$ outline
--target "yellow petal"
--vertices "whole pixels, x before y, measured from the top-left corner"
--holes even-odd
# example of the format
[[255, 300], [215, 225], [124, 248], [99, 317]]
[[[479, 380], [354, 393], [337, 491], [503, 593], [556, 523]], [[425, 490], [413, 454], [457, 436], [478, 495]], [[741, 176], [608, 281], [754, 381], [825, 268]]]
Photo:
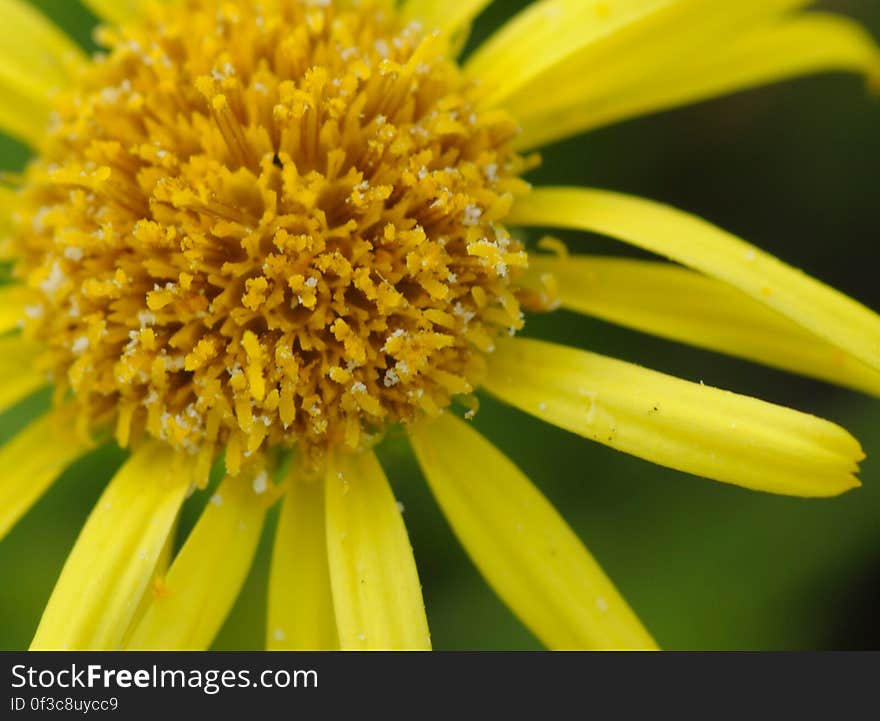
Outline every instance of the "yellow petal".
[[[676, 32], [655, 47], [639, 46], [639, 51], [615, 63], [597, 67], [583, 61], [564, 63], [535, 78], [534, 85], [527, 85], [503, 102], [520, 122], [523, 131], [517, 142], [524, 147], [534, 147], [557, 139], [629, 118], [811, 73], [830, 71], [848, 71], [880, 77], [880, 52], [870, 34], [856, 22], [843, 17], [821, 13], [789, 16], [721, 38], [706, 33], [696, 36], [699, 44], [675, 41]], [[536, 88], [548, 86], [561, 89], [540, 102], [536, 102]]]
[[[579, 84], [583, 79], [572, 72], [577, 66], [602, 81], [610, 73], [621, 75], [635, 67], [645, 76], [658, 62], [666, 64], [672, 59], [679, 60], [695, 48], [712, 48], [717, 37], [723, 33], [728, 41], [748, 28], [758, 26], [783, 13], [807, 4], [811, 0], [741, 0], [735, 3], [707, 2], [703, 0], [540, 0], [525, 8], [476, 51], [466, 64], [467, 75], [487, 85], [487, 103], [499, 103], [515, 93], [524, 94], [524, 89], [538, 87], [537, 78], [554, 76]], [[569, 88], [554, 86], [554, 94], [541, 93], [551, 103], [557, 92], [566, 93]], [[691, 55], [691, 62], [701, 59]]]
[[678, 210], [650, 201], [606, 191], [570, 188], [543, 188], [534, 191], [517, 203], [508, 220], [512, 225], [551, 226], [578, 229], [607, 235], [674, 260], [733, 286], [873, 369], [880, 369], [880, 316], [843, 294], [791, 267], [763, 251], [704, 221]]
[[[0, 261], [7, 261], [13, 258], [14, 255], [10, 240], [10, 236], [13, 225], [12, 216], [17, 206], [18, 200], [18, 195], [15, 190], [0, 184]], [[0, 128], [5, 124], [3, 120], [4, 112], [0, 103]], [[12, 108], [12, 115], [15, 115], [15, 108]]]
[[49, 101], [56, 92], [69, 84], [73, 67], [85, 57], [69, 38], [31, 4], [20, 0], [0, 0], [0, 15], [4, 23], [3, 42], [0, 46], [0, 128], [25, 141], [36, 145], [44, 131], [49, 112]]
[[268, 650], [334, 650], [339, 648], [339, 638], [336, 626], [327, 555], [323, 482], [301, 481], [293, 478], [283, 503], [275, 539], [268, 590], [267, 646]]
[[5, 285], [0, 287], [0, 333], [4, 333], [17, 328], [24, 317], [24, 310], [32, 294], [24, 287], [20, 285]]
[[200, 518], [173, 562], [165, 579], [157, 579], [152, 592], [152, 600], [142, 619], [134, 629], [125, 647], [136, 650], [207, 650], [226, 618], [250, 569], [262, 529], [267, 504], [265, 496], [254, 491], [251, 478], [243, 474], [225, 479], [207, 505]]
[[378, 461], [371, 451], [354, 455], [337, 457], [328, 469], [326, 480], [326, 532], [331, 584], [341, 649], [346, 650], [430, 650], [430, 639], [416, 567], [407, 533], [391, 489]]
[[0, 77], [0, 126], [0, 132], [4, 132], [30, 146], [34, 148], [39, 147], [45, 137], [49, 119], [50, 109], [47, 103], [35, 100], [23, 93], [15, 87], [6, 83]]
[[121, 25], [131, 21], [145, 13], [149, 0], [83, 0], [84, 4], [88, 7], [100, 18], [106, 21]]
[[71, 39], [30, 3], [22, 0], [0, 0], [0, 14], [4, 22], [4, 41], [0, 46], [0, 77], [2, 82], [11, 84], [25, 94], [44, 101], [51, 93], [68, 86], [75, 63], [84, 60], [85, 55]]
[[634, 24], [651, 17], [672, 4], [668, 0], [539, 0], [530, 4], [506, 23], [471, 55], [465, 64], [466, 76], [486, 86], [486, 103], [498, 103], [541, 73], [579, 50], [593, 46]]
[[14, 210], [17, 203], [17, 194], [15, 190], [0, 183], [0, 230], [6, 232], [11, 215]]
[[151, 590], [160, 588], [168, 572], [176, 546], [177, 535], [180, 523], [179, 514], [172, 525], [154, 568], [153, 573], [144, 593], [143, 593], [127, 630], [123, 637], [121, 648], [129, 648], [131, 635], [139, 624], [152, 604], [154, 596]]
[[738, 290], [706, 276], [668, 263], [593, 256], [554, 257], [533, 255], [529, 260], [529, 283], [540, 289], [541, 278], [548, 274], [554, 278], [563, 307], [659, 336], [726, 353], [857, 389], [880, 396], [880, 374]]
[[402, 10], [406, 19], [418, 21], [427, 30], [439, 30], [442, 34], [453, 37], [466, 33], [472, 21], [493, 0], [458, 0], [453, 3], [441, 3], [434, 0], [405, 0]]
[[491, 358], [484, 386], [491, 394], [545, 421], [611, 447], [664, 466], [752, 489], [797, 496], [834, 496], [860, 484], [853, 474], [864, 455], [857, 441], [843, 429], [817, 417], [755, 399], [673, 377], [596, 354], [534, 340], [504, 338]]
[[192, 460], [187, 456], [177, 456], [171, 449], [159, 444], [148, 444], [137, 450], [116, 475], [98, 501], [67, 560], [40, 622], [31, 646], [32, 650], [109, 650], [118, 649], [141, 599], [192, 480]]
[[0, 467], [3, 471], [0, 481], [0, 540], [19, 519], [69, 465], [88, 450], [87, 446], [71, 432], [71, 415], [65, 408], [47, 414], [30, 425], [0, 448]]
[[557, 511], [510, 460], [467, 424], [446, 413], [435, 420], [415, 426], [411, 432], [412, 445], [434, 495], [468, 554], [501, 598], [547, 647], [554, 649], [653, 649], [656, 645], [623, 598]]
[[37, 359], [40, 352], [39, 347], [17, 336], [0, 337], [0, 413], [48, 383], [45, 372], [39, 370], [37, 366]]

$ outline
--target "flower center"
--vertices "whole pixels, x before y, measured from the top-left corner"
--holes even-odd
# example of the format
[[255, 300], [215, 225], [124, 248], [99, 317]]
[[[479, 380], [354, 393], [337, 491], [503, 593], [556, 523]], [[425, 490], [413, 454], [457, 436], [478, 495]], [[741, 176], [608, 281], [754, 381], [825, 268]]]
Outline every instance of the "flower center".
[[159, 9], [139, 25], [99, 31], [107, 53], [83, 69], [76, 88], [59, 101], [57, 119], [41, 155], [27, 170], [15, 244], [22, 259], [15, 271], [35, 292], [25, 332], [43, 342], [61, 395], [72, 395], [86, 430], [114, 427], [121, 446], [147, 435], [211, 459], [224, 447], [229, 471], [236, 473], [246, 458], [271, 445], [297, 446], [311, 458], [335, 446], [361, 447], [390, 423], [411, 421], [473, 391], [498, 332], [513, 332], [523, 325], [513, 277], [527, 255], [499, 223], [525, 184], [517, 178], [525, 162], [509, 148], [516, 126], [504, 113], [476, 110], [477, 89], [465, 83], [440, 39], [369, 3], [191, 0]]

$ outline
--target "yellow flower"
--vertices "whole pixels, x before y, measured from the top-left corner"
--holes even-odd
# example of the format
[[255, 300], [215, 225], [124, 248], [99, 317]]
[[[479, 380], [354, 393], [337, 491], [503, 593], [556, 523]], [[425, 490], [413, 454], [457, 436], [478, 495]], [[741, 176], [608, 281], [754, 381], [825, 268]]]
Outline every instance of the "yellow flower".
[[[460, 66], [454, 61], [471, 21], [490, 1], [380, 0], [88, 0], [107, 23], [97, 36], [106, 53], [91, 59], [22, 0], [0, 0], [8, 40], [0, 50], [0, 127], [32, 145], [35, 159], [0, 195], [8, 258], [17, 282], [2, 288], [2, 408], [51, 381], [55, 408], [0, 449], [0, 534], [5, 533], [66, 466], [111, 435], [132, 453], [100, 498], [71, 552], [32, 642], [35, 648], [208, 648], [249, 569], [268, 507], [281, 502], [270, 580], [267, 643], [270, 648], [430, 648], [429, 634], [416, 568], [400, 511], [372, 448], [392, 424], [404, 427], [431, 489], [465, 548], [498, 595], [551, 648], [652, 648], [654, 641], [561, 517], [509, 460], [448, 409], [456, 398], [473, 416], [477, 388], [554, 425], [658, 464], [753, 489], [803, 496], [829, 496], [854, 488], [861, 447], [845, 430], [813, 416], [671, 377], [581, 350], [513, 337], [530, 314], [563, 307], [880, 395], [880, 319], [869, 310], [727, 233], [677, 210], [619, 194], [579, 188], [532, 188], [520, 177], [538, 161], [527, 150], [617, 120], [808, 72], [835, 69], [880, 75], [880, 51], [857, 25], [841, 17], [804, 11], [800, 0], [539, 0], [511, 20]], [[548, 254], [528, 252], [518, 229], [560, 227], [602, 233], [679, 263], [570, 256], [557, 240], [541, 241]], [[177, 514], [189, 493], [206, 488], [215, 462], [225, 463], [225, 476], [180, 551], [171, 559]]]

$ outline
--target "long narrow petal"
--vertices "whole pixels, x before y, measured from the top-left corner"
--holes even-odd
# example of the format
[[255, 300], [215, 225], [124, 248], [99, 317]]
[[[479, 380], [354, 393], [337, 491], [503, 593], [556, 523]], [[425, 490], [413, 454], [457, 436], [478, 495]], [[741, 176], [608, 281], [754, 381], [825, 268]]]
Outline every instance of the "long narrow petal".
[[155, 595], [149, 591], [160, 588], [168, 572], [176, 546], [177, 533], [180, 523], [180, 516], [178, 515], [169, 532], [165, 542], [160, 552], [151, 577], [133, 615], [128, 628], [123, 637], [121, 644], [121, 648], [128, 648], [131, 636], [151, 606]]
[[0, 231], [6, 232], [11, 215], [17, 204], [17, 193], [13, 188], [0, 184]]
[[345, 650], [430, 650], [430, 637], [414, 558], [402, 517], [382, 468], [372, 452], [363, 452], [352, 456], [341, 456], [335, 459], [326, 476], [326, 528], [330, 576], [341, 648]]
[[[466, 64], [468, 76], [486, 85], [488, 105], [504, 102], [513, 95], [525, 96], [535, 91], [547, 102], [553, 102], [557, 93], [567, 94], [567, 86], [547, 84], [546, 80], [564, 80], [579, 87], [584, 78], [576, 74], [576, 69], [601, 83], [616, 76], [625, 81], [634, 72], [643, 77], [658, 67], [688, 56], [692, 64], [703, 57], [694, 55], [694, 50], [712, 49], [715, 41], [723, 35], [728, 43], [742, 32], [806, 4], [811, 0], [741, 0], [735, 3], [709, 2], [702, 0], [538, 0], [519, 13], [476, 51]], [[554, 93], [539, 92], [546, 87], [554, 87]]]
[[508, 220], [514, 225], [563, 227], [595, 232], [615, 238], [676, 261], [727, 283], [781, 314], [825, 341], [875, 369], [880, 369], [880, 316], [843, 294], [791, 267], [765, 252], [706, 222], [676, 209], [646, 200], [599, 190], [570, 188], [542, 188], [532, 192], [515, 206]]
[[[69, 38], [31, 4], [20, 0], [0, 0], [0, 15], [4, 23], [4, 37], [0, 50], [0, 128], [25, 141], [35, 145], [45, 127], [49, 112], [49, 101], [53, 94], [69, 84], [73, 66], [84, 58], [83, 54]], [[36, 127], [28, 127], [30, 122]]]
[[40, 351], [37, 346], [17, 336], [0, 337], [0, 413], [48, 383], [46, 373], [40, 370], [37, 365], [37, 359]]
[[558, 297], [563, 307], [663, 337], [753, 360], [772, 366], [825, 380], [880, 396], [880, 374], [735, 288], [701, 274], [669, 263], [593, 256], [556, 257], [552, 256], [534, 256], [529, 259], [529, 280], [540, 290], [540, 278], [552, 277], [558, 289]]
[[203, 512], [199, 520], [171, 565], [166, 578], [158, 580], [153, 590], [153, 598], [142, 619], [131, 633], [126, 648], [138, 650], [207, 650], [226, 618], [249, 572], [261, 533], [267, 505], [266, 496], [255, 492], [251, 478], [241, 475], [225, 479]]
[[[18, 203], [18, 196], [15, 190], [0, 183], [0, 261], [8, 261], [14, 257], [10, 236], [13, 225], [12, 216]], [[4, 116], [3, 105], [0, 103], [0, 128], [4, 125]], [[15, 107], [7, 113], [15, 117]]]
[[36, 100], [22, 92], [15, 86], [5, 82], [0, 76], [0, 123], [0, 132], [4, 132], [28, 145], [33, 148], [39, 147], [45, 137], [45, 132], [49, 122], [50, 110], [48, 103]]
[[26, 288], [20, 285], [9, 285], [0, 286], [0, 333], [4, 333], [17, 328], [19, 324], [24, 317], [24, 310], [30, 296]]
[[530, 4], [506, 23], [471, 55], [465, 64], [465, 72], [472, 79], [486, 85], [488, 103], [497, 103], [541, 73], [567, 57], [584, 48], [590, 47], [630, 26], [663, 10], [671, 4], [669, 0], [612, 0], [600, 3], [583, 0], [539, 0]]
[[757, 490], [796, 496], [833, 496], [860, 485], [854, 474], [864, 455], [857, 441], [842, 428], [822, 419], [770, 403], [680, 379], [595, 354], [535, 340], [502, 339], [492, 357], [484, 385], [491, 394], [543, 420], [616, 449], [674, 469]]
[[49, 413], [31, 424], [0, 448], [0, 466], [3, 470], [0, 479], [0, 540], [41, 496], [57, 477], [74, 461], [88, 450], [88, 446], [71, 432], [70, 415], [64, 408]]
[[148, 0], [83, 0], [84, 4], [90, 8], [98, 17], [106, 21], [120, 25], [132, 21], [144, 13], [145, 9], [148, 4]]
[[36, 632], [31, 648], [35, 650], [109, 650], [118, 648], [137, 608], [192, 480], [192, 463], [188, 457], [178, 456], [170, 449], [157, 444], [140, 447], [116, 474], [93, 510], [66, 562]]
[[557, 511], [510, 460], [468, 425], [447, 412], [432, 422], [420, 424], [411, 429], [411, 442], [434, 495], [467, 552], [496, 592], [544, 644], [553, 649], [653, 649], [656, 645], [623, 598]]
[[292, 478], [283, 503], [275, 539], [269, 582], [268, 597], [267, 646], [268, 650], [337, 650], [339, 646], [330, 581], [325, 526], [324, 482], [304, 481]]
[[[577, 65], [557, 68], [550, 77], [540, 76], [534, 82], [564, 89], [545, 102], [535, 103], [535, 90], [527, 86], [504, 104], [520, 121], [522, 132], [518, 142], [522, 147], [535, 147], [557, 139], [636, 116], [659, 111], [758, 86], [816, 72], [845, 71], [880, 77], [880, 53], [872, 37], [858, 23], [843, 17], [822, 13], [808, 13], [758, 28], [709, 48], [681, 56], [681, 47], [670, 48], [678, 56], [666, 59], [638, 57], [640, 65], [629, 70], [609, 68], [600, 76]], [[692, 60], [695, 54], [700, 57], [699, 63]]]
[[474, 19], [493, 0], [458, 0], [453, 3], [439, 3], [434, 0], [406, 0], [402, 8], [405, 17], [420, 22], [427, 31], [435, 29], [449, 36], [454, 36], [466, 30]]
[[0, 47], [0, 77], [26, 94], [42, 100], [55, 91], [68, 85], [74, 65], [85, 58], [84, 54], [73, 41], [30, 3], [22, 0], [0, 0], [0, 10], [4, 23], [4, 41]]

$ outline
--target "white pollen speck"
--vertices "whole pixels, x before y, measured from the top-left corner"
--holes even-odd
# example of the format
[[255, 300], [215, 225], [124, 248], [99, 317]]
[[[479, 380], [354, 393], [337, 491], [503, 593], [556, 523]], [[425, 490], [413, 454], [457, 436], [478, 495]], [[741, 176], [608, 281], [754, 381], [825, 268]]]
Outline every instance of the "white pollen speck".
[[351, 389], [351, 393], [366, 393], [367, 389], [364, 383], [360, 381], [356, 381], [358, 382], [353, 383]]
[[66, 277], [59, 263], [55, 261], [52, 266], [48, 277], [40, 283], [40, 289], [47, 294], [54, 294], [62, 285]]
[[51, 211], [51, 207], [43, 206], [34, 214], [31, 223], [34, 230], [38, 232], [43, 231], [45, 227], [44, 222], [47, 216]]
[[316, 287], [318, 283], [318, 279], [315, 277], [309, 277], [305, 282], [305, 286], [310, 288], [314, 288]]
[[222, 504], [222, 496], [218, 493], [216, 493], [211, 497], [210, 501], [213, 505], [217, 506], [221, 506]]
[[478, 205], [470, 204], [464, 208], [464, 217], [463, 221], [465, 225], [473, 226], [478, 224], [483, 213], [482, 209]]
[[78, 261], [83, 258], [84, 254], [82, 249], [74, 246], [69, 246], [64, 249], [64, 256], [68, 259], [74, 261]]
[[185, 369], [185, 357], [181, 355], [177, 355], [168, 357], [166, 361], [166, 368], [171, 371], [177, 371]]
[[453, 308], [453, 313], [464, 320], [465, 324], [469, 323], [476, 315], [474, 312], [466, 310], [461, 302], [457, 302]]
[[268, 476], [265, 470], [263, 470], [254, 478], [252, 486], [255, 493], [260, 494], [264, 493], [267, 489], [268, 480]]
[[44, 314], [44, 307], [41, 305], [29, 305], [24, 308], [24, 313], [28, 318], [35, 319], [41, 318]]
[[284, 641], [286, 637], [286, 634], [283, 629], [279, 628], [275, 628], [272, 633], [274, 640], [279, 641]]
[[397, 500], [396, 505], [397, 509], [400, 514], [404, 513], [405, 509], [404, 504], [398, 501]]
[[603, 613], [607, 612], [609, 608], [609, 604], [605, 598], [600, 597], [595, 600], [596, 607], [599, 612]]
[[544, 411], [547, 409], [547, 403], [545, 402], [541, 402], [538, 406], [539, 410]]
[[407, 332], [403, 329], [397, 329], [391, 334], [386, 338], [386, 342], [382, 349], [383, 351], [387, 351], [389, 343], [394, 339], [399, 338], [403, 338], [407, 336]]
[[87, 336], [81, 335], [74, 340], [72, 347], [72, 352], [77, 355], [81, 355], [83, 353], [88, 349], [90, 344]]
[[756, 255], [754, 250], [752, 249], [748, 249], [745, 253], [745, 259], [748, 261], [752, 261], [755, 259]]

